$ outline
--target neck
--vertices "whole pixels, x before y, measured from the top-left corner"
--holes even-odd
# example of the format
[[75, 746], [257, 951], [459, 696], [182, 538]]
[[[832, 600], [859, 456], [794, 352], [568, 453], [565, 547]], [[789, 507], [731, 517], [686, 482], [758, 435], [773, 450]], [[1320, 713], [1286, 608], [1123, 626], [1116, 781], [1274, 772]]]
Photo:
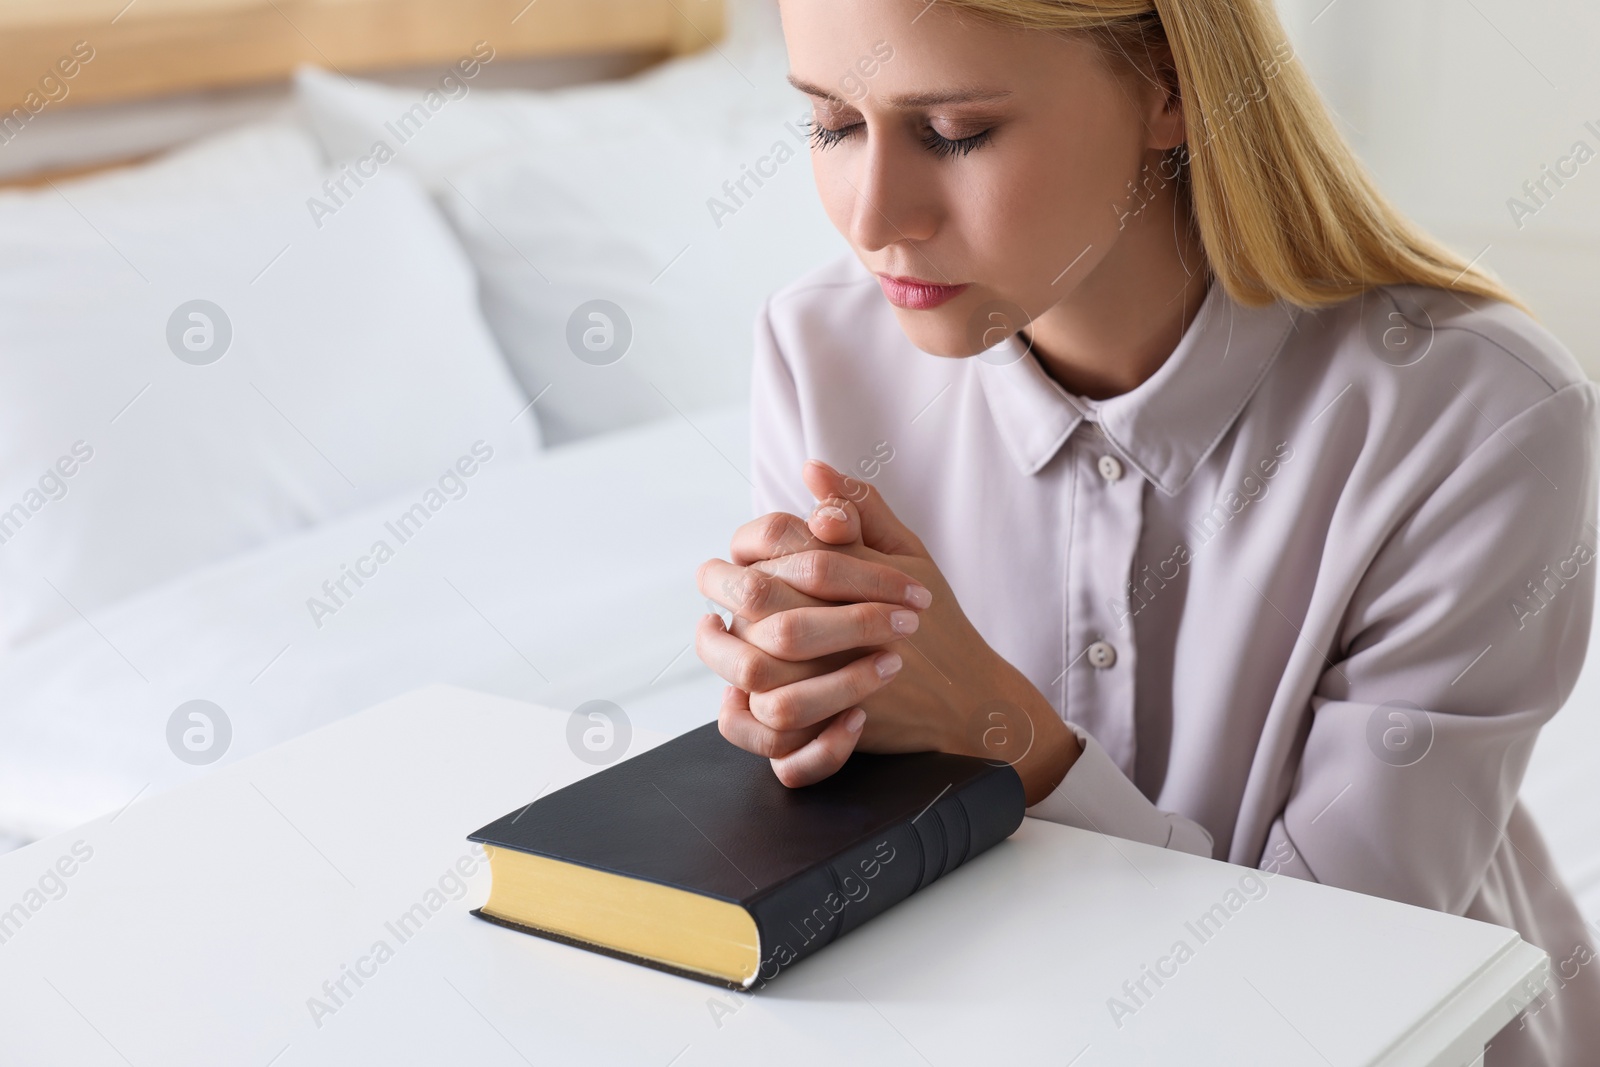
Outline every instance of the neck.
[[1199, 309], [1210, 285], [1203, 248], [1190, 220], [1189, 207], [1170, 184], [1135, 217], [1127, 217], [1113, 249], [1069, 295], [1037, 319], [1030, 328], [1034, 351], [1047, 373], [1070, 392], [1092, 399], [1103, 399], [1132, 390], [1153, 375], [1171, 355]]

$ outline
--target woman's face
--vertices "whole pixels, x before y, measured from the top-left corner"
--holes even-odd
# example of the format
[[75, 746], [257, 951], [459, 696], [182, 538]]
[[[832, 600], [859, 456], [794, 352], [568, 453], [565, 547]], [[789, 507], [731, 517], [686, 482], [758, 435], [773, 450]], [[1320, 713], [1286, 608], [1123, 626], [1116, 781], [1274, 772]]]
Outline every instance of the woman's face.
[[919, 349], [941, 356], [970, 356], [993, 345], [1071, 296], [1093, 296], [1085, 281], [1099, 273], [1136, 276], [1137, 239], [1117, 250], [1141, 209], [1172, 175], [1160, 173], [1164, 150], [1183, 141], [1181, 116], [1155, 81], [1111, 66], [1094, 43], [1082, 38], [995, 26], [925, 0], [780, 0], [792, 80], [814, 103], [813, 169], [822, 202], [834, 225], [881, 283], [907, 336]]

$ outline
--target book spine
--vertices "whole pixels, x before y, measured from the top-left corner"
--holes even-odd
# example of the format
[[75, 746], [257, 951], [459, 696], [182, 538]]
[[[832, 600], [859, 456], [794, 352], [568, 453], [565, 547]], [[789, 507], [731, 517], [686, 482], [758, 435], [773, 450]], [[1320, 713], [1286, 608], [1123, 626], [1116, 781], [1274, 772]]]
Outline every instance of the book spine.
[[1026, 805], [1022, 783], [1013, 769], [1005, 765], [945, 794], [922, 812], [795, 878], [748, 907], [760, 934], [761, 966], [753, 986], [772, 980], [780, 971], [857, 928], [1011, 835], [1021, 824]]

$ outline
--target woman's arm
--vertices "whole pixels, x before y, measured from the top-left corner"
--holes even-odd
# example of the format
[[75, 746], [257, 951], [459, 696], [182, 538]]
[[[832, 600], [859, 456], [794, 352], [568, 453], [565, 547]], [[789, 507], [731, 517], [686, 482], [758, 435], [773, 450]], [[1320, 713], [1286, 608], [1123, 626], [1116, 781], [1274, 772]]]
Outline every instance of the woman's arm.
[[[912, 576], [933, 591], [933, 606], [921, 615], [916, 629], [885, 646], [904, 662], [892, 683], [858, 700], [866, 715], [866, 731], [825, 730], [790, 759], [805, 772], [782, 776], [787, 784], [800, 785], [832, 775], [856, 747], [881, 752], [938, 750], [1010, 762], [1022, 779], [1030, 815], [1097, 832], [1210, 856], [1212, 837], [1193, 820], [1154, 807], [1089, 735], [1063, 721], [1043, 693], [977, 634], [921, 540], [899, 521], [877, 490], [814, 460], [803, 469], [803, 480], [820, 503], [809, 519], [810, 536], [842, 556], [874, 562]], [[816, 628], [780, 624], [775, 613], [759, 612], [738, 638], [724, 632], [714, 615], [702, 621], [701, 657], [723, 677], [737, 683], [736, 671], [756, 663], [783, 663], [803, 654], [802, 642], [819, 640], [826, 631], [839, 646], [853, 640], [849, 617], [818, 618]], [[831, 692], [777, 693], [733, 685], [725, 696], [722, 712], [723, 733], [738, 745], [763, 754], [795, 731], [851, 709]], [[772, 525], [760, 521], [743, 527], [735, 538], [736, 555], [754, 573], [781, 573], [787, 565], [781, 542], [772, 538]]]
[[750, 403], [750, 427], [753, 516], [782, 512], [804, 517], [812, 510], [812, 501], [798, 475], [808, 456], [798, 392], [793, 375], [772, 331], [770, 298], [762, 307], [754, 324]]
[[[1600, 549], [1597, 543], [1596, 389], [1586, 381], [1562, 388], [1497, 429], [1376, 550], [1345, 613], [1339, 658], [1327, 668], [1306, 712], [1310, 723], [1297, 768], [1274, 815], [1252, 828], [1248, 795], [1229, 859], [1445, 911], [1461, 912], [1473, 899], [1504, 832], [1537, 731], [1569, 695], [1586, 652]], [[927, 616], [925, 668], [861, 704], [870, 712], [880, 708], [887, 732], [865, 734], [862, 746], [892, 752], [926, 740], [930, 721], [943, 724], [929, 747], [983, 754], [964, 744], [962, 710], [989, 698], [1023, 707], [1023, 723], [1044, 726], [1041, 694], [1010, 685], [994, 651], [937, 608]], [[1054, 789], [1041, 796], [1038, 783], [1059, 767], [1048, 761], [1030, 776], [1029, 814], [1148, 843], [1209, 855], [1211, 839], [1198, 824], [1152, 805], [1089, 736], [1075, 730], [1082, 753]], [[820, 500], [831, 490], [846, 511], [860, 507], [860, 529], [830, 530], [831, 518], [813, 515], [811, 532], [841, 552], [866, 554], [915, 576], [935, 590], [935, 604], [954, 599], [915, 535], [899, 525], [875, 489], [831, 472], [832, 486], [816, 480], [821, 464], [811, 464], [805, 477]], [[1293, 743], [1288, 740], [1239, 738], [1241, 745]]]
[[[989, 654], [982, 662], [992, 680], [979, 686], [981, 708], [943, 744], [1010, 761], [1023, 778], [1030, 815], [1111, 835], [1211, 855], [1211, 836], [1194, 821], [1155, 808], [1089, 735], [1063, 722], [1043, 694], [978, 638], [973, 642]], [[776, 562], [798, 550], [844, 546], [861, 539], [857, 503], [863, 487], [855, 479], [837, 486], [847, 513], [842, 523], [813, 515], [818, 497], [801, 474], [810, 455], [795, 378], [772, 331], [770, 302], [763, 307], [755, 322], [751, 404], [752, 498], [755, 514], [767, 516], [736, 533], [732, 568], [718, 560], [701, 569], [701, 590], [726, 608], [736, 609], [729, 592], [750, 583], [748, 564], [771, 560], [753, 572], [783, 575]], [[799, 729], [771, 710], [793, 667], [737, 640], [775, 605], [751, 605], [746, 597], [729, 633], [717, 617], [704, 617], [697, 632], [697, 650], [730, 683], [720, 715], [724, 736], [746, 748], [774, 758], [775, 772], [793, 785], [832, 774], [859, 742], [844, 714], [874, 691], [861, 660], [833, 686], [834, 712]], [[817, 663], [809, 678], [844, 669], [852, 657], [839, 655]], [[830, 495], [828, 475], [819, 472], [818, 492]], [[797, 518], [779, 523], [771, 513], [785, 512]], [[913, 656], [924, 669], [931, 665], [919, 652]], [[765, 674], [760, 689], [749, 679]], [[911, 685], [896, 681], [902, 693]]]
[[1254, 863], [1245, 850], [1294, 855], [1289, 874], [1459, 914], [1472, 902], [1501, 843], [1538, 730], [1560, 708], [1573, 688], [1587, 649], [1596, 583], [1596, 386], [1582, 381], [1559, 389], [1493, 431], [1376, 550], [1345, 612], [1345, 627], [1312, 700], [1298, 775], [1281, 785], [1288, 799], [1268, 825], [1240, 826], [1232, 859]]
[[[1375, 552], [1346, 611], [1346, 623], [1318, 690], [1301, 710], [1303, 750], [1283, 757], [1299, 773], [1252, 785], [1283, 796], [1258, 822], [1262, 804], [1249, 796], [1228, 858], [1457, 912], [1471, 900], [1504, 830], [1536, 732], [1570, 693], [1587, 644], [1597, 547], [1594, 386], [1582, 382], [1553, 393], [1490, 435]], [[1081, 757], [1046, 796], [1029, 792], [1030, 814], [1143, 842], [1210, 854], [1210, 837], [1197, 823], [1152, 805], [1093, 740], [1074, 729]], [[769, 449], [763, 471], [795, 507], [794, 481], [780, 466], [805, 454], [804, 436], [792, 384], [787, 391], [769, 389], [757, 440], [758, 459], [762, 434], [789, 442], [781, 456]], [[770, 334], [757, 350], [768, 380], [790, 377]], [[1431, 739], [1413, 763], [1401, 753], [1408, 731], [1425, 731]], [[750, 559], [776, 554], [782, 547], [756, 545]], [[1014, 689], [1006, 699], [1033, 708], [1037, 691], [1021, 700]], [[906, 687], [896, 681], [878, 703]]]

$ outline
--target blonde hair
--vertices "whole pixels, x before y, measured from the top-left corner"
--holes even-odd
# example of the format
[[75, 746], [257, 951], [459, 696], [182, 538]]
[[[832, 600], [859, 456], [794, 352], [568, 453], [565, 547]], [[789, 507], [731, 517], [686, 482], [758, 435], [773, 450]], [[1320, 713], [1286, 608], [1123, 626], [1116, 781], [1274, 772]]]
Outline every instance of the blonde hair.
[[1491, 298], [1527, 308], [1494, 278], [1421, 231], [1384, 197], [1333, 123], [1327, 108], [1297, 60], [1270, 0], [944, 0], [948, 6], [998, 24], [1029, 29], [1086, 33], [1114, 56], [1147, 68], [1166, 45], [1181, 97], [1189, 141], [1171, 177], [1184, 185], [1211, 271], [1236, 301], [1257, 306], [1279, 299], [1305, 307], [1329, 306], [1381, 285], [1414, 284]]

